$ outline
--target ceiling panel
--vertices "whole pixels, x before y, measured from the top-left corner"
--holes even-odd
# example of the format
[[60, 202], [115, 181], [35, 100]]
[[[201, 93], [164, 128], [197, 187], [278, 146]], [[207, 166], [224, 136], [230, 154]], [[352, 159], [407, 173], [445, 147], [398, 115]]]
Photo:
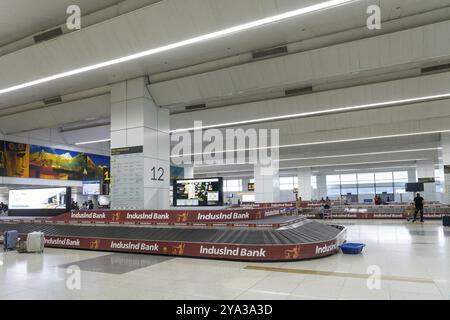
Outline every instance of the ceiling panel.
[[[143, 8], [115, 18], [17, 52], [0, 58], [0, 89], [42, 77], [133, 53], [235, 25], [321, 1], [229, 0], [197, 0], [185, 1], [167, 0], [148, 7]], [[120, 66], [88, 73], [84, 75], [39, 86], [39, 90], [29, 89], [22, 90], [20, 95], [11, 94], [3, 96], [0, 106], [23, 103], [46, 97], [51, 93], [60, 95], [142, 75], [162, 72], [253, 50], [301, 40], [307, 38], [299, 31], [299, 26], [307, 25], [318, 29], [313, 34], [318, 35], [364, 26], [366, 18], [366, 1], [356, 1], [350, 5], [312, 14], [243, 33], [154, 56]], [[432, 9], [438, 6], [448, 5], [448, 1], [431, 1], [426, 9]], [[389, 2], [384, 2], [385, 7], [390, 7]], [[201, 6], [205, 6], [204, 10], [196, 10]], [[356, 15], [359, 19], [347, 19]]]

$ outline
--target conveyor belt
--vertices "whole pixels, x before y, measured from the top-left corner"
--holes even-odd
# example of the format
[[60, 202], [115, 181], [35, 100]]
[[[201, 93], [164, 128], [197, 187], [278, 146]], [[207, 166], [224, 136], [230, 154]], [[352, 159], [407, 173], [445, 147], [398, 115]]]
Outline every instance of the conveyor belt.
[[267, 245], [280, 244], [299, 244], [326, 241], [335, 238], [341, 231], [339, 228], [319, 222], [309, 220], [305, 220], [304, 222], [291, 228], [266, 230], [252, 229], [233, 229], [177, 228], [137, 227], [105, 226], [69, 225], [29, 224], [10, 224], [0, 223], [0, 232], [2, 233], [7, 230], [17, 230], [21, 233], [27, 233], [35, 231], [42, 231], [48, 236], [69, 236], [99, 238], [134, 239], [144, 240], [188, 242], [194, 242], [238, 244], [263, 244]]

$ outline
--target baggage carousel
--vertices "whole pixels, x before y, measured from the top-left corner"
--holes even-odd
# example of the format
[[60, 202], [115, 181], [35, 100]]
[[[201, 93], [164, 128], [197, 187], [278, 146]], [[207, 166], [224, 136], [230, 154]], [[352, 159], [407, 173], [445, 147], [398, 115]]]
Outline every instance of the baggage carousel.
[[[48, 220], [42, 219], [0, 221], [0, 233], [9, 230], [17, 230], [21, 239], [25, 239], [27, 234], [34, 231], [41, 231], [45, 233], [45, 247], [153, 254], [232, 260], [255, 261], [289, 261], [324, 257], [337, 253], [340, 245], [345, 241], [346, 231], [342, 226], [331, 225], [298, 217], [289, 217], [279, 215], [255, 220], [234, 221], [232, 228], [227, 224], [223, 227], [198, 227], [190, 225], [172, 226], [134, 225], [94, 223], [85, 224], [78, 221], [64, 221], [57, 218]], [[261, 227], [248, 227], [248, 225], [258, 225]], [[243, 227], [237, 228], [241, 223]]]

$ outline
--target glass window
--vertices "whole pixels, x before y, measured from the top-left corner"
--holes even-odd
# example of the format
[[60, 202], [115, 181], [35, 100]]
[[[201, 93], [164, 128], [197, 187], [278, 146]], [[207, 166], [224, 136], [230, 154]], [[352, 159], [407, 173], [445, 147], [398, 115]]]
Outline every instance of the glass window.
[[355, 186], [357, 183], [357, 178], [356, 174], [343, 174], [345, 175], [341, 175], [341, 184], [344, 185], [354, 184]]
[[326, 176], [327, 188], [327, 195], [330, 196], [340, 196], [341, 194], [340, 175], [328, 175]]
[[280, 177], [280, 190], [293, 190], [294, 188], [294, 177]]
[[408, 181], [408, 172], [406, 171], [398, 171], [393, 173], [394, 177], [394, 181], [397, 182], [402, 182], [407, 183]]
[[313, 189], [317, 189], [317, 176], [312, 176], [311, 179], [311, 186]]
[[373, 187], [374, 183], [374, 173], [361, 173], [357, 175], [358, 181], [358, 183], [361, 184], [371, 184]]
[[392, 172], [378, 172], [376, 173], [375, 174], [375, 181], [376, 183], [380, 182], [383, 183], [388, 182], [392, 182], [393, 178], [393, 176]]
[[327, 175], [326, 179], [327, 181], [327, 185], [340, 184], [340, 176], [338, 175]]
[[224, 192], [238, 192], [242, 191], [242, 180], [238, 179], [240, 180], [225, 180], [224, 183]]

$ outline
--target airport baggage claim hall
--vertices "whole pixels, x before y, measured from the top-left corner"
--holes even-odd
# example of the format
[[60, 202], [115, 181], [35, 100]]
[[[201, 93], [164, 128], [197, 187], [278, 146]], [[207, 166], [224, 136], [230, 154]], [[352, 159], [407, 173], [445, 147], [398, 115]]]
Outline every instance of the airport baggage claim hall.
[[0, 243], [0, 300], [58, 299], [67, 300], [99, 299], [198, 300], [449, 300], [450, 289], [450, 0], [1, 0], [0, 5]]

